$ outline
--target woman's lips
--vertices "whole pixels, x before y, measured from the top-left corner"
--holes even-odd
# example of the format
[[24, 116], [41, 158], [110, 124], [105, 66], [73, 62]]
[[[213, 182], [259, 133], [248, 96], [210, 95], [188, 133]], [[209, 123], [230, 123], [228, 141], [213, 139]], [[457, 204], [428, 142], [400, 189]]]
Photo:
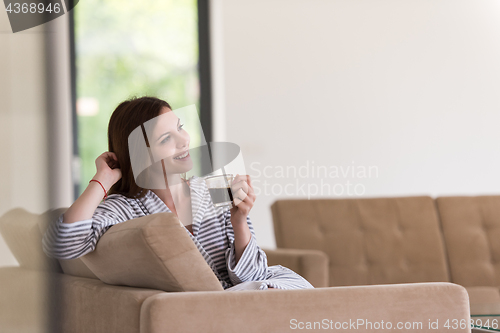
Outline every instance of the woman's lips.
[[175, 157], [172, 159], [179, 160], [185, 160], [190, 157], [189, 152], [190, 151], [187, 151], [181, 154], [176, 157]]

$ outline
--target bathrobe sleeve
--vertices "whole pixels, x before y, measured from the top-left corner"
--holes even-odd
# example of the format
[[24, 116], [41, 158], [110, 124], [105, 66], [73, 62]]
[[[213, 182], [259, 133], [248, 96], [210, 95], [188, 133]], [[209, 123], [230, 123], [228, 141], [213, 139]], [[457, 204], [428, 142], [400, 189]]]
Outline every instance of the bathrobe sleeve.
[[251, 234], [250, 240], [238, 262], [236, 263], [234, 240], [234, 231], [230, 219], [229, 209], [224, 216], [226, 225], [226, 232], [230, 245], [225, 254], [227, 269], [231, 282], [234, 285], [247, 281], [256, 281], [266, 279], [268, 272], [267, 257], [265, 253], [257, 244], [256, 238], [253, 226], [249, 217], [247, 215], [247, 221]]
[[58, 259], [74, 259], [82, 256], [94, 250], [99, 239], [112, 225], [126, 221], [133, 218], [130, 207], [127, 201], [117, 196], [109, 197], [106, 201], [98, 206], [91, 219], [70, 223], [64, 223], [64, 214], [50, 224], [42, 239], [43, 250], [49, 256]]

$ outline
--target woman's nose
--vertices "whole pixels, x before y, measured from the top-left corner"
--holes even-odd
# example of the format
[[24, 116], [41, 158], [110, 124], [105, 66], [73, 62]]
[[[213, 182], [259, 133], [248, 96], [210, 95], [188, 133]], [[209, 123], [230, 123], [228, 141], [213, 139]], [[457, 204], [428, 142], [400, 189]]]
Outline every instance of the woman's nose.
[[188, 146], [190, 141], [190, 139], [188, 135], [179, 135], [177, 142], [177, 147], [180, 148], [184, 148]]

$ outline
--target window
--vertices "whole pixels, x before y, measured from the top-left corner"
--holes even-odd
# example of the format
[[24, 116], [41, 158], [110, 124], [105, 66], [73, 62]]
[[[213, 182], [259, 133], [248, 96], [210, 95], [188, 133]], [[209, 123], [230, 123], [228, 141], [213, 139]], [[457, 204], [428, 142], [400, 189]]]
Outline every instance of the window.
[[[78, 3], [74, 10], [74, 37], [76, 73], [76, 114], [78, 152], [81, 168], [78, 195], [85, 189], [87, 183], [95, 174], [95, 160], [102, 152], [107, 151], [107, 125], [112, 112], [118, 104], [129, 97], [151, 95], [164, 99], [175, 109], [194, 104], [200, 109], [200, 88], [198, 70], [198, 9], [196, 0], [150, 0], [146, 2], [137, 0], [126, 1], [108, 0], [86, 0]], [[199, 134], [190, 133], [194, 144], [199, 138]]]

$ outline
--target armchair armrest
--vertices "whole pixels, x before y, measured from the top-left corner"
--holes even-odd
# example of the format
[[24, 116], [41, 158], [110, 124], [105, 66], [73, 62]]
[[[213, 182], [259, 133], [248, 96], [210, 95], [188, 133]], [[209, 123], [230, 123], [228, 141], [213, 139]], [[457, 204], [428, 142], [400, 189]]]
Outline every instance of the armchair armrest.
[[[386, 331], [423, 332], [470, 332], [470, 319], [468, 295], [464, 287], [450, 283], [416, 283], [406, 284], [320, 288], [314, 289], [259, 291], [163, 293], [151, 296], [145, 300], [141, 308], [140, 333], [187, 332], [248, 333], [308, 331], [348, 331], [375, 332], [382, 331], [381, 324]], [[438, 322], [439, 330], [429, 328], [429, 322], [434, 323]], [[453, 329], [453, 319], [458, 321], [457, 329]], [[450, 328], [444, 326], [447, 320]], [[460, 326], [461, 320], [465, 324]]]
[[306, 279], [316, 288], [327, 287], [329, 286], [328, 256], [324, 252], [316, 250], [292, 249], [263, 249], [267, 256], [269, 266], [278, 265], [284, 266], [294, 271]]

